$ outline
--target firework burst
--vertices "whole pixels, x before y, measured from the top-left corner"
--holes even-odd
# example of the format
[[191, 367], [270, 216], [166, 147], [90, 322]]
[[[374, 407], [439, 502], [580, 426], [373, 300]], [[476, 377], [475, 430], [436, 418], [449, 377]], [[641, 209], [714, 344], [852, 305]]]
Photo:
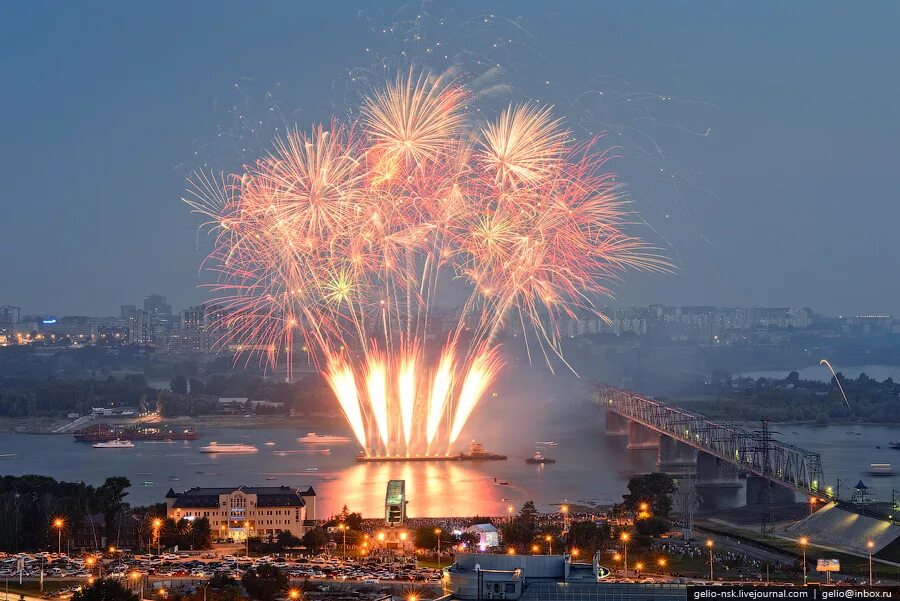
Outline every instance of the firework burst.
[[[630, 215], [610, 174], [604, 170], [607, 157], [591, 143], [576, 144], [549, 108], [530, 104], [509, 107], [493, 122], [476, 125], [468, 122], [466, 89], [452, 79], [410, 73], [395, 80], [365, 102], [360, 123], [319, 125], [307, 133], [291, 130], [275, 142], [272, 152], [233, 177], [196, 175], [186, 202], [209, 217], [216, 243], [205, 264], [219, 279], [212, 288], [219, 307], [219, 345], [232, 347], [271, 366], [282, 360], [291, 371], [295, 345], [302, 344], [320, 367], [364, 453], [395, 456], [448, 453], [502, 365], [495, 337], [511, 314], [548, 358], [560, 354], [557, 321], [577, 310], [593, 310], [593, 302], [624, 269], [663, 270], [668, 264], [639, 239], [625, 233]], [[463, 282], [469, 295], [450, 327], [435, 319], [435, 297], [450, 278]], [[438, 353], [425, 344], [430, 339], [444, 340]]]

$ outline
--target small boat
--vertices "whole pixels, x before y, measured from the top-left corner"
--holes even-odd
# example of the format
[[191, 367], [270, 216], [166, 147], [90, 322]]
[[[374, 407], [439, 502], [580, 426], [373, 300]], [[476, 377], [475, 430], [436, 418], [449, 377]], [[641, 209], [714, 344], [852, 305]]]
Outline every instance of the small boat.
[[481, 443], [473, 440], [468, 453], [459, 453], [459, 459], [462, 460], [476, 461], [479, 460], [506, 460], [508, 456], [488, 452]]
[[554, 447], [558, 446], [558, 442], [554, 441], [539, 441], [534, 444], [537, 446]]
[[317, 467], [312, 467], [310, 468], [306, 468], [305, 471], [310, 472], [316, 472], [320, 469]]
[[276, 443], [272, 441], [268, 441], [263, 444], [266, 446], [275, 446]]
[[213, 453], [217, 454], [222, 453], [254, 453], [259, 450], [253, 445], [241, 444], [220, 444], [214, 441], [207, 446], [201, 448], [201, 452], [206, 453]]
[[128, 440], [116, 439], [110, 441], [102, 442], [97, 442], [92, 445], [93, 448], [104, 448], [115, 449], [134, 448], [134, 443]]
[[525, 462], [531, 464], [548, 464], [555, 463], [557, 460], [545, 457], [541, 451], [536, 451], [532, 457], [526, 459]]
[[345, 436], [323, 435], [319, 435], [314, 432], [310, 432], [306, 436], [298, 438], [298, 442], [306, 444], [317, 444], [340, 443], [345, 443], [350, 442], [350, 438]]
[[871, 463], [867, 473], [871, 476], [876, 477], [880, 477], [893, 476], [895, 472], [894, 471], [891, 464], [887, 463]]
[[510, 482], [503, 480], [501, 481], [499, 481], [499, 485], [509, 486], [510, 484]]
[[147, 480], [143, 482], [144, 487], [145, 486], [150, 486], [155, 484], [155, 482], [150, 480]]
[[896, 440], [893, 440], [888, 443], [889, 447], [896, 450], [900, 450], [900, 441]]
[[264, 480], [271, 481], [277, 480], [277, 476], [272, 475], [270, 476], [266, 476]]
[[176, 476], [170, 476], [168, 479], [171, 481], [179, 481], [180, 479], [180, 477]]

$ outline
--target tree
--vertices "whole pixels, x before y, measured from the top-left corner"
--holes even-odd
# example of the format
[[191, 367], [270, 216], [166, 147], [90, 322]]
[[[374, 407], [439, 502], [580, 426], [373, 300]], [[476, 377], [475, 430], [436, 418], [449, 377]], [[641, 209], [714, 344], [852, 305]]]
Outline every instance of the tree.
[[676, 491], [673, 478], [665, 473], [653, 473], [634, 477], [629, 480], [628, 487], [629, 493], [623, 496], [622, 508], [627, 511], [636, 512], [640, 511], [642, 503], [648, 504], [651, 515], [668, 518], [672, 505], [671, 495]]
[[288, 579], [282, 571], [273, 565], [267, 564], [263, 564], [257, 567], [247, 570], [242, 577], [242, 584], [252, 598], [258, 601], [272, 601], [284, 591], [288, 588]]
[[535, 531], [532, 524], [525, 518], [521, 516], [513, 520], [506, 523], [501, 526], [501, 532], [503, 537], [503, 541], [507, 546], [521, 549], [526, 548], [531, 544], [535, 536]]
[[568, 543], [570, 548], [574, 547], [585, 551], [582, 557], [587, 557], [595, 551], [603, 546], [604, 542], [610, 539], [610, 530], [608, 526], [596, 524], [590, 521], [576, 521], [571, 523], [568, 534]]
[[525, 521], [529, 526], [533, 528], [537, 521], [539, 514], [533, 501], [529, 500], [524, 503], [519, 513], [519, 518]]
[[187, 394], [188, 390], [188, 382], [186, 377], [182, 374], [178, 374], [173, 377], [170, 382], [170, 392], [177, 394]]
[[659, 516], [653, 516], [649, 518], [636, 521], [635, 526], [637, 533], [644, 536], [657, 537], [671, 529], [671, 524], [666, 518]]
[[91, 585], [75, 592], [72, 597], [72, 601], [138, 601], [138, 595], [124, 587], [118, 580], [105, 579], [101, 579], [96, 581]]
[[329, 544], [330, 538], [326, 530], [320, 527], [316, 527], [306, 532], [302, 538], [302, 543], [306, 548], [311, 549], [317, 552]]
[[207, 549], [211, 548], [212, 542], [212, 532], [208, 518], [202, 517], [194, 520], [191, 529], [192, 548], [197, 549]]
[[205, 383], [201, 380], [197, 378], [189, 378], [189, 391], [192, 396], [196, 396], [204, 394], [205, 390]]
[[420, 548], [429, 549], [436, 549], [438, 536], [435, 531], [435, 527], [426, 525], [416, 528], [414, 535], [414, 540], [416, 541], [416, 545]]

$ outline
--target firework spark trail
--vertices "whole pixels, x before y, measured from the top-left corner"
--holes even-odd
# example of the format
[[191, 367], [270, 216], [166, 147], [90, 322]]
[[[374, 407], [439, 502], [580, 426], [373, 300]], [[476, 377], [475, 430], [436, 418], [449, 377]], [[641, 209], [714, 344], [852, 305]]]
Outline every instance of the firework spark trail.
[[[216, 245], [204, 265], [219, 277], [213, 287], [222, 314], [215, 325], [219, 347], [229, 345], [271, 367], [284, 358], [290, 378], [295, 339], [319, 363], [358, 441], [367, 453], [421, 454], [455, 441], [500, 367], [495, 338], [512, 312], [518, 314], [527, 344], [531, 338], [547, 360], [561, 356], [558, 322], [580, 310], [594, 311], [593, 302], [624, 269], [663, 270], [668, 264], [638, 239], [623, 233], [632, 221], [613, 177], [605, 171], [606, 154], [595, 150], [596, 140], [576, 145], [550, 109], [527, 103], [506, 108], [495, 122], [473, 125], [466, 110], [467, 90], [452, 79], [409, 72], [364, 103], [361, 124], [332, 122], [305, 133], [292, 129], [274, 143], [273, 151], [231, 178], [198, 174], [186, 202], [212, 222]], [[449, 332], [434, 332], [432, 309], [440, 283], [450, 278], [463, 282], [470, 293]], [[424, 342], [435, 335], [448, 337], [435, 365]]]
[[462, 429], [482, 395], [501, 367], [502, 363], [495, 348], [476, 355], [465, 377], [459, 393], [459, 399], [455, 414], [453, 418], [453, 423], [449, 438], [449, 443], [454, 444], [461, 433]]
[[851, 409], [849, 401], [845, 393], [841, 383], [834, 369], [830, 363], [827, 359], [822, 359], [819, 364], [827, 367], [831, 373], [848, 408]]
[[428, 408], [427, 427], [427, 443], [429, 447], [433, 444], [444, 415], [445, 408], [450, 396], [453, 384], [453, 376], [455, 368], [454, 361], [454, 350], [453, 346], [444, 349], [434, 375]]

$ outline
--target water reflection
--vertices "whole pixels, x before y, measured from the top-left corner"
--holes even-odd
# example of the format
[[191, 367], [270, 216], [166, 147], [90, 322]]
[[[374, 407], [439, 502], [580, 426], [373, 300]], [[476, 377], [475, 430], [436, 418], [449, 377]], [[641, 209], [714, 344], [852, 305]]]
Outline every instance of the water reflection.
[[324, 502], [322, 508], [329, 512], [339, 511], [344, 504], [355, 511], [360, 511], [366, 516], [379, 516], [384, 514], [384, 497], [388, 481], [394, 479], [405, 480], [409, 517], [438, 516], [465, 516], [481, 513], [496, 515], [503, 513], [507, 504], [504, 495], [508, 492], [492, 478], [460, 463], [447, 462], [374, 463], [360, 463], [330, 475], [316, 487]]

